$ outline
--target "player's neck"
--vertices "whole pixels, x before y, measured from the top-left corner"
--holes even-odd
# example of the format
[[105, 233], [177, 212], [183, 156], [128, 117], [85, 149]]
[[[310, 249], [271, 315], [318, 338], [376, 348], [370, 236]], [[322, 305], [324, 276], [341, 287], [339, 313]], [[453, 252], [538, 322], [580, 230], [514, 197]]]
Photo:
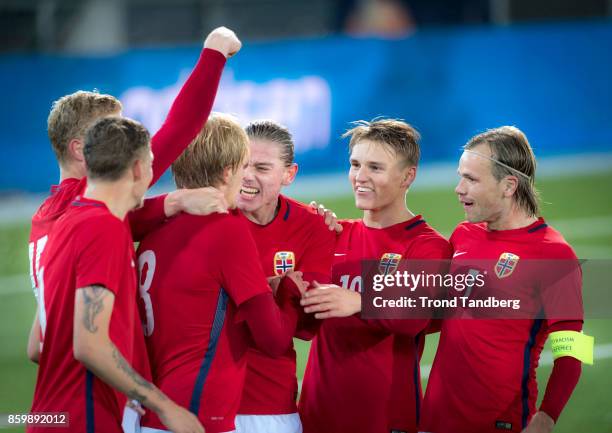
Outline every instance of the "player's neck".
[[528, 215], [525, 211], [517, 206], [512, 206], [509, 211], [502, 214], [496, 219], [493, 221], [489, 221], [487, 225], [488, 229], [497, 231], [504, 230], [512, 230], [527, 227], [532, 224], [537, 220], [537, 217]]
[[120, 180], [113, 182], [107, 182], [99, 181], [95, 182], [89, 181], [83, 196], [86, 198], [99, 201], [104, 203], [112, 214], [121, 220], [124, 220], [128, 212], [135, 208], [134, 199], [131, 193], [131, 188]]
[[377, 209], [364, 210], [363, 221], [366, 226], [372, 228], [386, 228], [410, 219], [416, 216], [406, 207], [405, 201], [397, 201], [385, 207]]
[[60, 178], [59, 183], [63, 182], [64, 180], [73, 178], [79, 180], [86, 176], [85, 168], [81, 164], [67, 163], [68, 164], [63, 164], [59, 166], [60, 172]]
[[280, 206], [280, 199], [277, 198], [277, 200], [272, 201], [269, 203], [262, 206], [258, 209], [250, 212], [243, 212], [244, 215], [252, 222], [259, 225], [266, 225], [273, 221], [278, 213]]

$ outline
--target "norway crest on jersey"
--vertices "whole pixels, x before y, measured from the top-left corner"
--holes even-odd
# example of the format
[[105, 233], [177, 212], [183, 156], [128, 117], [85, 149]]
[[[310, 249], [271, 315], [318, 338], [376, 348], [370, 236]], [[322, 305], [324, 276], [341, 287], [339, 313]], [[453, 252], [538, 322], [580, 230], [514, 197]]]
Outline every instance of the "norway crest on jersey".
[[278, 277], [286, 272], [295, 270], [295, 254], [291, 251], [279, 251], [275, 253], [274, 260], [274, 272]]
[[500, 256], [495, 266], [495, 273], [499, 279], [507, 277], [511, 275], [515, 269], [518, 263], [520, 256], [507, 252], [503, 252]]
[[394, 272], [397, 268], [403, 255], [395, 253], [384, 253], [379, 263], [379, 270], [381, 274], [386, 275]]

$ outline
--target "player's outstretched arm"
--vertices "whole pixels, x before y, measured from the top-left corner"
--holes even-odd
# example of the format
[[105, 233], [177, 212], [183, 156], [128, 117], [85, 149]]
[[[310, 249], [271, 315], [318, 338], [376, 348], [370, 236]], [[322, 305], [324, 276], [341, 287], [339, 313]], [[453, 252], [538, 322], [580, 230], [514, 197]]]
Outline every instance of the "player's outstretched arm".
[[129, 399], [136, 400], [157, 413], [162, 421], [169, 430], [178, 433], [203, 433], [204, 429], [194, 415], [173, 402], [151, 383], [140, 376], [130, 365], [110, 339], [108, 331], [115, 298], [114, 293], [102, 286], [93, 286], [77, 289], [75, 300], [74, 329], [73, 349], [75, 358], [94, 374], [109, 385], [127, 395]]
[[203, 187], [205, 188], [187, 189], [179, 189], [168, 194], [167, 195], [164, 202], [164, 212], [166, 217], [169, 218], [181, 212], [187, 213], [193, 215], [208, 215], [214, 213], [227, 213], [229, 206], [224, 195], [219, 189], [212, 187]]
[[233, 31], [224, 27], [220, 27], [213, 30], [207, 37], [204, 43], [204, 49], [194, 69], [177, 96], [160, 130], [152, 138], [151, 143], [154, 156], [152, 185], [160, 178], [163, 173], [200, 132], [211, 112], [222, 73], [227, 58], [237, 53], [241, 48], [242, 44]]
[[[361, 294], [338, 286], [333, 284], [323, 285], [313, 282], [314, 289], [307, 291], [300, 302], [303, 307], [305, 313], [314, 313], [315, 319], [324, 319], [336, 317], [346, 317], [354, 315], [361, 312]], [[416, 335], [424, 329], [429, 321], [425, 320], [368, 319], [363, 322], [369, 325], [391, 333], [410, 335]]]
[[27, 353], [28, 357], [32, 362], [37, 363], [39, 362], [40, 354], [40, 327], [38, 315], [38, 309], [35, 314], [34, 318], [29, 335], [27, 349]]
[[132, 235], [134, 241], [140, 241], [149, 233], [157, 228], [169, 218], [181, 212], [183, 212], [193, 215], [208, 215], [212, 213], [228, 213], [228, 205], [222, 192], [217, 189], [212, 187], [205, 188], [189, 189], [181, 189], [162, 195], [149, 198], [145, 200], [142, 207], [128, 213], [128, 219]]

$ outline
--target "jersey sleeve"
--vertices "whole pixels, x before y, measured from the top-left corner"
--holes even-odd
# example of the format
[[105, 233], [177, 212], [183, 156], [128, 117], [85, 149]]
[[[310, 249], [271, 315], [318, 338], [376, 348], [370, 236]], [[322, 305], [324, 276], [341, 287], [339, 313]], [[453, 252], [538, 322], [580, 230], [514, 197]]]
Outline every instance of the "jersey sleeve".
[[301, 308], [299, 304], [300, 292], [296, 285], [288, 278], [283, 278], [279, 287], [275, 301], [270, 292], [257, 295], [242, 304], [236, 317], [236, 322], [245, 321], [250, 331], [255, 347], [267, 354], [274, 357], [283, 355], [290, 348], [296, 325], [298, 312]]
[[81, 230], [75, 240], [77, 250], [75, 255], [76, 265], [76, 289], [96, 285], [100, 285], [116, 294], [120, 289], [122, 271], [126, 265], [125, 261], [129, 259], [129, 241], [126, 228], [120, 221], [109, 221], [109, 218], [100, 218], [89, 223], [85, 230]]
[[[411, 271], [414, 273], [424, 272], [431, 275], [445, 275], [449, 272], [453, 249], [450, 242], [440, 236], [436, 235], [425, 240], [418, 245], [418, 251], [413, 262], [417, 267]], [[421, 296], [427, 296], [431, 299], [438, 299], [445, 298], [447, 292], [444, 287], [431, 286], [419, 289], [422, 291]], [[436, 332], [436, 324], [430, 324], [427, 333]], [[431, 317], [438, 317], [438, 313], [431, 311]], [[412, 260], [407, 263], [410, 266]]]
[[[390, 398], [387, 406], [388, 428], [388, 432], [401, 431], [409, 432], [417, 431], [416, 421], [413, 410], [406, 410], [416, 406], [422, 394], [420, 375], [420, 368], [418, 364], [424, 347], [424, 335], [420, 334], [416, 336], [398, 335], [393, 335], [393, 355], [391, 375], [391, 383]], [[414, 370], [407, 369], [406, 366], [415, 362], [416, 359], [417, 363]], [[405, 391], [417, 387], [413, 393]]]
[[127, 217], [132, 235], [134, 241], [139, 242], [149, 233], [155, 229], [166, 220], [164, 205], [166, 194], [157, 196], [144, 200], [143, 206], [128, 213]]
[[206, 48], [202, 52], [200, 57], [194, 69], [180, 91], [170, 109], [165, 121], [157, 133], [152, 137], [151, 144], [154, 156], [152, 185], [158, 180], [164, 172], [184, 150], [199, 133], [211, 112], [222, 73], [226, 60], [225, 56], [218, 51]]
[[450, 242], [440, 236], [433, 236], [418, 244], [418, 251], [410, 257], [412, 258], [426, 260], [442, 261], [451, 259], [453, 251]]
[[227, 215], [216, 232], [216, 237], [212, 251], [207, 252], [218, 262], [223, 286], [238, 307], [249, 299], [262, 293], [272, 292], [262, 269], [254, 239], [245, 221], [239, 216]]
[[[583, 310], [582, 287], [582, 272], [579, 261], [570, 246], [566, 244], [555, 245], [553, 250], [545, 254], [548, 260], [534, 262], [534, 272], [542, 276], [540, 282], [540, 298], [548, 326], [559, 322], [572, 321], [582, 321], [584, 315]], [[547, 269], [538, 269], [543, 266]]]
[[[321, 221], [313, 225], [313, 229], [311, 233], [298, 270], [302, 271], [304, 281], [316, 281], [322, 284], [331, 283], [331, 276], [336, 237], [335, 231], [330, 231], [321, 218]], [[295, 336], [303, 340], [311, 340], [314, 336], [320, 327], [321, 321], [315, 318], [313, 314], [305, 314], [302, 309], [299, 315], [297, 328]]]
[[307, 245], [302, 256], [298, 270], [303, 272], [303, 278], [306, 282], [315, 280], [321, 283], [326, 284], [331, 282], [331, 275], [336, 236], [335, 231], [330, 231], [321, 218], [321, 221], [317, 221], [313, 223], [309, 238], [307, 241]]
[[[546, 413], [556, 422], [572, 394], [579, 380], [582, 369], [582, 363], [573, 357], [563, 356], [555, 360], [552, 372], [549, 378], [540, 409]], [[582, 329], [582, 322], [578, 321], [570, 321], [566, 322], [556, 322], [549, 330], [549, 332], [560, 331], [571, 331], [580, 332]]]

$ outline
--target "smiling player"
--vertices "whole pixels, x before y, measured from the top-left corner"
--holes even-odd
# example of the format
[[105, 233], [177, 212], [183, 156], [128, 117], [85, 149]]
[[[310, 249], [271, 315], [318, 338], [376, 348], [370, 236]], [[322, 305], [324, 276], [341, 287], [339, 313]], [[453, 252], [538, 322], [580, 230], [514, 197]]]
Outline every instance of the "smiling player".
[[[544, 318], [505, 319], [449, 319], [442, 322], [440, 341], [431, 372], [423, 405], [421, 430], [436, 433], [499, 433], [505, 431], [532, 433], [550, 432], [578, 381], [581, 371], [581, 361], [592, 357], [592, 341], [580, 333], [582, 325], [581, 272], [572, 249], [559, 233], [538, 216], [539, 208], [534, 182], [536, 166], [535, 157], [525, 135], [515, 127], [501, 127], [477, 135], [468, 142], [459, 163], [460, 180], [455, 190], [468, 220], [457, 227], [450, 238], [455, 254], [450, 272], [466, 266], [487, 276], [486, 290], [494, 294], [509, 293], [524, 305], [534, 298], [541, 298]], [[549, 335], [555, 340], [575, 342], [555, 347], [557, 354], [540, 409], [536, 411], [538, 392], [535, 372], [544, 343]], [[533, 273], [534, 263], [553, 262], [552, 271], [540, 265]], [[478, 288], [474, 288], [470, 297], [479, 296]]]
[[[155, 384], [171, 398], [197, 415], [208, 433], [230, 432], [234, 430], [234, 418], [240, 402], [246, 365], [246, 351], [249, 343], [271, 356], [279, 356], [289, 349], [298, 319], [300, 291], [303, 285], [299, 272], [288, 272], [278, 286], [276, 304], [258, 260], [257, 251], [246, 220], [239, 210], [233, 209], [230, 213], [204, 216], [179, 215], [148, 235], [139, 246], [140, 289], [146, 320], [146, 340]], [[230, 206], [234, 209], [248, 156], [248, 139], [240, 125], [228, 115], [214, 114], [194, 141], [173, 165], [173, 172], [177, 185], [182, 188], [216, 187], [223, 192]], [[143, 419], [143, 432], [163, 432], [162, 420], [149, 412]]]
[[427, 224], [420, 215], [415, 215], [406, 207], [406, 194], [415, 178], [420, 155], [419, 134], [409, 125], [399, 120], [383, 119], [370, 122], [360, 122], [344, 135], [350, 137], [350, 167], [349, 177], [354, 193], [356, 206], [363, 211], [363, 219], [342, 222], [343, 230], [336, 243], [333, 270], [333, 285], [309, 291], [305, 295], [306, 312], [315, 312], [317, 318], [325, 318], [313, 341], [305, 374], [299, 409], [305, 433], [377, 433], [391, 430], [416, 432], [421, 398], [419, 362], [424, 342], [423, 332], [428, 320], [362, 320], [356, 315], [344, 316], [359, 311], [363, 260], [446, 259], [450, 257], [450, 247], [447, 241]]
[[[251, 123], [245, 128], [249, 138], [250, 158], [242, 183], [238, 206], [250, 222], [249, 227], [256, 242], [260, 261], [266, 276], [273, 280], [278, 278], [288, 271], [297, 270], [303, 272], [304, 281], [330, 282], [331, 277], [331, 267], [335, 236], [326, 223], [316, 212], [305, 205], [280, 194], [281, 189], [294, 181], [298, 168], [294, 161], [294, 144], [290, 133], [286, 128], [272, 121], [265, 120]], [[247, 371], [243, 395], [236, 423], [238, 433], [299, 433], [302, 429], [296, 406], [297, 387], [295, 351], [293, 346], [280, 357], [271, 357], [256, 349], [249, 349], [247, 356]]]

